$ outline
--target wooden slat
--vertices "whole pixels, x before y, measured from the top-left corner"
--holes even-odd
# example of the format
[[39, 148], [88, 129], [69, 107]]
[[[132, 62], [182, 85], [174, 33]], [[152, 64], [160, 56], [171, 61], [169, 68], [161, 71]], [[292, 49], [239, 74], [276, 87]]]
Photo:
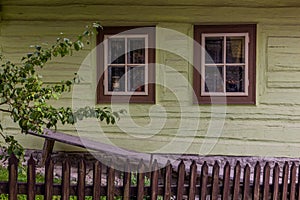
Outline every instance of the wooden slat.
[[260, 180], [261, 168], [259, 162], [257, 162], [254, 169], [254, 183], [253, 196], [253, 200], [259, 200], [260, 196]]
[[154, 160], [154, 163], [152, 164], [151, 181], [151, 200], [157, 200], [158, 192], [158, 187], [159, 171], [157, 161], [158, 160]]
[[61, 184], [62, 188], [61, 188], [62, 190], [62, 200], [69, 200], [70, 194], [70, 164], [69, 160], [65, 160], [63, 161], [62, 170], [62, 186]]
[[250, 195], [249, 192], [250, 194], [250, 168], [248, 164], [247, 164], [244, 169], [244, 173], [243, 188], [243, 200], [248, 200]]
[[190, 167], [190, 175], [189, 179], [190, 177], [189, 186], [189, 192], [188, 199], [190, 200], [194, 200], [196, 196], [196, 189], [197, 173], [197, 166], [195, 161], [193, 161]]
[[224, 168], [224, 172], [223, 185], [223, 190], [222, 199], [225, 200], [229, 200], [230, 188], [230, 167], [229, 162], [226, 162], [226, 164]]
[[114, 185], [115, 179], [115, 171], [112, 161], [110, 161], [110, 166], [109, 164], [107, 171], [108, 169], [107, 176], [107, 199], [110, 200], [114, 200], [114, 195], [115, 197], [114, 192], [115, 194], [114, 188], [115, 190], [115, 183]]
[[287, 200], [288, 194], [288, 186], [289, 170], [289, 166], [288, 162], [285, 162], [283, 169], [282, 190], [282, 198], [280, 199], [285, 200]]
[[165, 170], [165, 174], [164, 187], [164, 200], [170, 200], [171, 198], [171, 182], [172, 166], [168, 160]]
[[42, 158], [41, 165], [43, 166], [45, 165], [47, 160], [50, 156], [53, 150], [54, 145], [55, 141], [56, 140], [45, 138], [42, 154]]
[[278, 163], [276, 163], [273, 170], [273, 190], [272, 199], [274, 200], [278, 200], [279, 196], [279, 177], [280, 169]]
[[128, 158], [127, 160], [124, 168], [124, 172], [123, 189], [123, 200], [129, 200], [130, 198], [130, 189], [131, 181], [130, 164]]
[[77, 196], [78, 200], [85, 200], [85, 180], [86, 168], [86, 164], [84, 160], [82, 159], [81, 159], [78, 165], [78, 179], [77, 192]]
[[263, 199], [265, 200], [269, 200], [269, 196], [270, 180], [270, 170], [271, 170], [268, 162], [267, 162], [264, 167], [264, 173], [263, 188]]
[[100, 192], [101, 184], [101, 163], [97, 160], [94, 164], [93, 173], [94, 171], [93, 176], [93, 200], [99, 200], [101, 196]]
[[12, 154], [9, 159], [9, 200], [17, 200], [17, 196], [18, 186], [17, 182], [18, 174], [18, 160], [14, 154]]
[[233, 195], [233, 200], [238, 200], [239, 198], [240, 188], [240, 184], [241, 168], [240, 163], [238, 160], [237, 163], [235, 167], [234, 174], [234, 180]]
[[211, 199], [213, 200], [217, 200], [218, 199], [219, 189], [219, 165], [217, 161], [216, 161], [213, 167], [213, 171], [212, 184]]
[[205, 161], [201, 169], [201, 181], [200, 186], [201, 184], [200, 196], [200, 200], [206, 200], [207, 192], [208, 176], [208, 166], [206, 162]]
[[183, 199], [183, 191], [184, 185], [185, 169], [185, 165], [183, 161], [181, 161], [178, 167], [178, 175], [177, 179], [178, 177], [177, 184], [177, 195], [176, 193], [177, 198], [175, 199]]
[[46, 159], [45, 172], [45, 190], [44, 199], [47, 200], [52, 200], [53, 192], [53, 175], [54, 165], [53, 161], [51, 157], [48, 157], [47, 161]]
[[145, 166], [143, 160], [141, 160], [138, 166], [137, 183], [137, 200], [143, 200], [144, 198], [144, 190], [145, 174]]
[[297, 200], [300, 200], [300, 164], [298, 167], [298, 178], [297, 191]]
[[290, 182], [290, 191], [289, 200], [295, 200], [296, 196], [296, 174], [297, 168], [294, 162], [293, 163], [291, 167]]
[[29, 159], [27, 165], [28, 166], [27, 171], [27, 186], [28, 190], [27, 197], [28, 200], [35, 200], [36, 188], [35, 186], [36, 182], [35, 174], [36, 168], [35, 164], [36, 164], [34, 159], [33, 158], [32, 154]]

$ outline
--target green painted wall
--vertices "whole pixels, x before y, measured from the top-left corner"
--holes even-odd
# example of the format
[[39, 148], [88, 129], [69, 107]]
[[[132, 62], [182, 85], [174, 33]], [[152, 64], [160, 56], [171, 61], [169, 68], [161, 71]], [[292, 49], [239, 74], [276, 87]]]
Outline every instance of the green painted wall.
[[[83, 27], [93, 21], [100, 21], [103, 26], [130, 25], [157, 25], [157, 48], [172, 50], [172, 53], [157, 49], [156, 56], [157, 63], [167, 67], [159, 67], [156, 72], [156, 80], [160, 83], [168, 85], [173, 91], [159, 85], [156, 94], [156, 105], [131, 105], [127, 108], [124, 104], [114, 106], [114, 109], [126, 107], [131, 117], [125, 116], [121, 119], [118, 126], [105, 125], [91, 120], [83, 122], [77, 127], [80, 135], [112, 143], [122, 147], [153, 152], [158, 149], [162, 152], [211, 154], [212, 155], [238, 155], [299, 157], [300, 147], [300, 94], [300, 21], [300, 3], [296, 1], [238, 1], [228, 0], [216, 1], [188, 1], [184, 3], [180, 0], [163, 2], [159, 1], [123, 1], [119, 0], [107, 1], [75, 1], [67, 0], [43, 1], [27, 0], [23, 1], [11, 0], [2, 1], [0, 32], [0, 42], [3, 53], [9, 58], [17, 62], [25, 53], [30, 51], [29, 45], [55, 41], [57, 36], [61, 31], [68, 37], [76, 37], [77, 33], [81, 32]], [[200, 106], [191, 104], [191, 89], [188, 84], [192, 82], [192, 65], [187, 61], [192, 59], [193, 44], [188, 37], [193, 38], [193, 24], [231, 24], [233, 23], [257, 23], [257, 75], [256, 79], [257, 93], [257, 104], [249, 106]], [[90, 53], [95, 45], [95, 38], [91, 38], [92, 44], [86, 47], [85, 51], [72, 57], [52, 61], [50, 65], [41, 72], [45, 81], [51, 84], [62, 79], [73, 78], [73, 74], [79, 70], [81, 84], [75, 86], [74, 92], [63, 96], [61, 101], [52, 103], [59, 106], [75, 103], [78, 105], [95, 104], [95, 78], [96, 66], [94, 53]], [[27, 148], [42, 148], [42, 140], [28, 136], [18, 136]], [[1, 120], [5, 122], [6, 131], [13, 133], [19, 132], [8, 116], [0, 114]], [[72, 134], [78, 134], [73, 126], [60, 126], [60, 131]], [[67, 146], [58, 144], [55, 150], [75, 150]], [[136, 127], [128, 119], [133, 119], [136, 124], [143, 128]], [[175, 32], [163, 32], [163, 28], [172, 30]], [[210, 122], [213, 128], [207, 133]], [[186, 83], [177, 78], [185, 78]], [[104, 133], [99, 133], [100, 127]], [[226, 111], [224, 116], [221, 111]]]

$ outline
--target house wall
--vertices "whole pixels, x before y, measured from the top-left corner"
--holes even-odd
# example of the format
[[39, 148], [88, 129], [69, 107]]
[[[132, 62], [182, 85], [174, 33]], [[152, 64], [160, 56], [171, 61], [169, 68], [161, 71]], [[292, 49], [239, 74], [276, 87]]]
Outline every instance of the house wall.
[[[126, 108], [129, 112], [115, 125], [107, 125], [91, 120], [87, 120], [77, 126], [59, 126], [60, 131], [95, 139], [130, 149], [161, 153], [187, 153], [207, 155], [246, 155], [255, 156], [298, 157], [300, 146], [300, 103], [300, 55], [300, 3], [296, 1], [239, 1], [237, 6], [236, 1], [198, 1], [194, 0], [185, 2], [179, 0], [162, 3], [158, 1], [123, 1], [119, 0], [107, 1], [75, 1], [67, 0], [43, 1], [27, 0], [23, 1], [11, 0], [2, 1], [0, 32], [1, 49], [6, 57], [18, 63], [23, 54], [30, 51], [29, 45], [54, 42], [61, 31], [63, 36], [74, 38], [82, 31], [84, 26], [98, 20], [104, 26], [136, 26], [157, 25], [156, 44], [159, 49], [156, 53], [156, 59], [160, 66], [156, 71], [156, 80], [162, 84], [157, 86], [155, 105], [136, 104], [132, 105], [113, 105], [113, 109]], [[256, 73], [257, 105], [200, 106], [191, 104], [191, 89], [189, 85], [192, 81], [193, 73], [192, 63], [193, 55], [193, 24], [239, 24], [242, 23], [257, 23], [257, 58]], [[52, 84], [63, 79], [72, 79], [75, 72], [79, 72], [81, 83], [75, 86], [73, 92], [63, 96], [61, 100], [52, 104], [59, 106], [82, 106], [87, 104], [95, 105], [96, 66], [94, 49], [96, 37], [91, 37], [91, 44], [86, 46], [85, 50], [70, 57], [52, 60], [48, 67], [40, 71], [46, 83]], [[42, 148], [42, 140], [28, 136], [17, 136], [26, 148]], [[19, 131], [7, 115], [0, 115], [1, 119], [4, 123], [6, 132], [17, 134]], [[75, 150], [68, 146], [57, 144], [55, 150]], [[168, 85], [168, 89], [162, 85]], [[172, 52], [163, 51], [166, 49]]]

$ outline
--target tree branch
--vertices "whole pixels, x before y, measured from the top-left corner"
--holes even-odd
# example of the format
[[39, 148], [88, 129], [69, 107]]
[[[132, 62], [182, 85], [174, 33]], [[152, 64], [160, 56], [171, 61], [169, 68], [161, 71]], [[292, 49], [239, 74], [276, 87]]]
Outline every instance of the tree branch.
[[8, 113], [11, 113], [12, 111], [4, 109], [1, 109], [0, 107], [0, 111]]

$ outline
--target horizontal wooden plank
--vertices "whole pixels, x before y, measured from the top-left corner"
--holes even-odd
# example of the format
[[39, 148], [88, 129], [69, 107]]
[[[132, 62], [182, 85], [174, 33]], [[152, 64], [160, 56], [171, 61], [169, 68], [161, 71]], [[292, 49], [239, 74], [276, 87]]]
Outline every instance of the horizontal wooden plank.
[[[255, 19], [259, 19], [260, 22], [274, 22], [275, 18], [282, 22], [289, 21], [290, 23], [298, 21], [299, 8], [295, 7], [279, 8], [274, 8], [270, 9], [264, 8], [256, 8], [244, 7], [240, 8], [234, 7], [211, 7], [211, 8], [204, 6], [175, 6], [168, 8], [168, 15], [165, 15], [166, 8], [162, 6], [152, 6], [150, 10], [148, 6], [122, 6], [100, 5], [74, 5], [52, 6], [18, 6], [8, 5], [3, 7], [3, 20], [17, 20], [22, 19], [26, 21], [29, 20], [61, 20], [65, 21], [72, 20], [78, 20], [82, 21], [89, 20], [99, 20], [103, 21], [105, 26], [105, 21], [114, 21], [119, 20], [120, 25], [124, 21], [156, 22], [160, 21], [171, 22], [203, 22], [212, 22], [210, 23], [226, 22], [230, 21], [232, 23], [252, 22]], [[234, 15], [222, 14], [223, 13], [235, 13]], [[128, 13], [136, 13], [136, 15], [128, 15]], [[64, 15], [57, 15], [57, 13], [64, 13]]]

